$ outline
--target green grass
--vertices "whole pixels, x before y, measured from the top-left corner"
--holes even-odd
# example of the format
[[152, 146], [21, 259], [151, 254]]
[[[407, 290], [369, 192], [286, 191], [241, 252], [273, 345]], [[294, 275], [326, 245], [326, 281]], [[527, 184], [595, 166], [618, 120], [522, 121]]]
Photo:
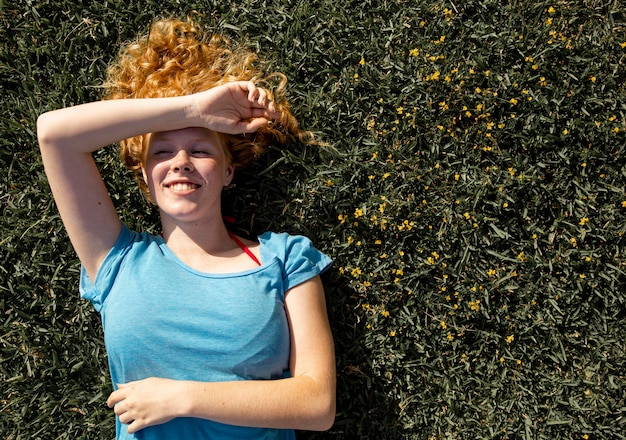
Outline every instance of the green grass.
[[[335, 427], [323, 434], [301, 433], [307, 439], [624, 439], [626, 430], [626, 150], [626, 9], [617, 1], [326, 1], [169, 1], [49, 2], [0, 2], [0, 158], [3, 171], [0, 175], [0, 304], [2, 309], [0, 432], [7, 439], [104, 439], [114, 437], [113, 415], [103, 404], [110, 388], [99, 318], [90, 305], [77, 298], [78, 264], [55, 210], [39, 160], [34, 121], [45, 110], [97, 99], [104, 70], [121, 43], [146, 30], [152, 17], [171, 14], [183, 16], [193, 9], [205, 12], [205, 23], [235, 39], [248, 41], [276, 69], [288, 74], [296, 117], [331, 146], [274, 148], [227, 192], [225, 206], [237, 219], [240, 233], [253, 235], [268, 228], [306, 234], [336, 261], [325, 281], [337, 351], [338, 411]], [[157, 220], [111, 149], [97, 155], [122, 217], [133, 228], [153, 228]]]

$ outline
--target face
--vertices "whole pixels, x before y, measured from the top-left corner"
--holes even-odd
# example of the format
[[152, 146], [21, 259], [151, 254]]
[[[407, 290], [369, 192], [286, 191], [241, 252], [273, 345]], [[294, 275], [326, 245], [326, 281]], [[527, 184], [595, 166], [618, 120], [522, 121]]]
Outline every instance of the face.
[[221, 193], [223, 188], [231, 182], [233, 175], [233, 169], [227, 158], [219, 136], [214, 132], [201, 128], [188, 128], [180, 130], [148, 134], [147, 150], [142, 169], [143, 175], [153, 199], [160, 209], [162, 218], [167, 217], [179, 221], [197, 221], [212, 215], [221, 215]]

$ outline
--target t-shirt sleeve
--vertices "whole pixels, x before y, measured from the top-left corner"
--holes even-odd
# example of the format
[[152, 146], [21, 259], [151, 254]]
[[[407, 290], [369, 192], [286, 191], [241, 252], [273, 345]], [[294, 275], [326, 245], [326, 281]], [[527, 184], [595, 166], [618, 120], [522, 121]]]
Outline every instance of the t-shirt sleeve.
[[103, 261], [97, 273], [95, 280], [91, 280], [82, 264], [81, 269], [79, 285], [79, 292], [81, 297], [90, 301], [99, 313], [105, 300], [114, 282], [127, 250], [134, 239], [136, 234], [131, 231], [123, 224], [122, 229], [116, 242]]
[[262, 237], [270, 238], [268, 244], [274, 252], [283, 263], [282, 273], [284, 290], [286, 291], [324, 272], [331, 266], [332, 262], [331, 258], [314, 247], [313, 243], [306, 237], [297, 235], [266, 233]]

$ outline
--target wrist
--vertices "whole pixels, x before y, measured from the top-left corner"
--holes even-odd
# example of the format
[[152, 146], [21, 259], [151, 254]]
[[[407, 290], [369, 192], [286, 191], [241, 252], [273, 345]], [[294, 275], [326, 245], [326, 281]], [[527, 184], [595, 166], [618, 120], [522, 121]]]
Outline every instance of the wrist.
[[181, 388], [180, 391], [180, 400], [176, 410], [179, 411], [178, 417], [202, 417], [206, 418], [203, 409], [206, 398], [206, 389], [209, 385], [201, 382], [187, 381], [180, 381]]
[[188, 126], [203, 126], [201, 116], [202, 113], [200, 109], [196, 94], [186, 95], [179, 98], [184, 100], [183, 109], [184, 107], [184, 117], [187, 122], [188, 120]]

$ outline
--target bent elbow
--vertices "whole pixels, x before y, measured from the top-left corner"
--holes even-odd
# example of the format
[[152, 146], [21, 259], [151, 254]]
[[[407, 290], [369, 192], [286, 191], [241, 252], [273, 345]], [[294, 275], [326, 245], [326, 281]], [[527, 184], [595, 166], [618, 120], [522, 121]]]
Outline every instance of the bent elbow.
[[332, 411], [327, 413], [324, 417], [319, 420], [319, 424], [318, 429], [315, 430], [317, 431], [326, 431], [330, 429], [334, 424], [336, 413], [334, 409]]
[[311, 430], [316, 431], [326, 431], [330, 429], [333, 425], [335, 420], [336, 414], [336, 399], [334, 395], [324, 398], [324, 403], [321, 403], [312, 424]]
[[52, 124], [50, 120], [50, 112], [41, 114], [38, 118], [36, 122], [37, 132], [37, 136], [40, 148], [40, 149], [51, 142], [52, 138], [51, 131]]

